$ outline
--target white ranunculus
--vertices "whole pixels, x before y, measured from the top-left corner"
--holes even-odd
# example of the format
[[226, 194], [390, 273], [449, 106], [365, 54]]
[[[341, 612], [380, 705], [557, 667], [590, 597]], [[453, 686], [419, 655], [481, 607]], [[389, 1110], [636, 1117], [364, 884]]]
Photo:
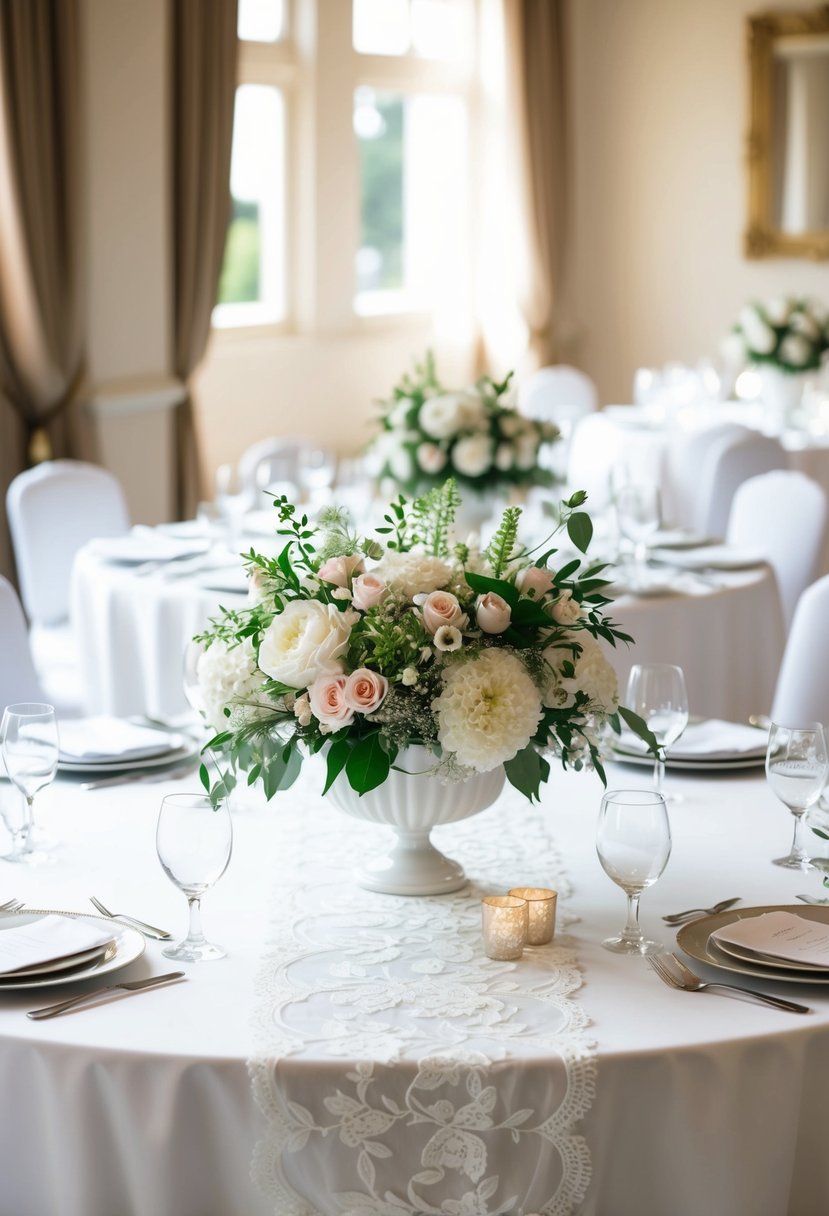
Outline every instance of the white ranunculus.
[[743, 309], [740, 315], [740, 322], [747, 346], [750, 352], [754, 354], [770, 354], [774, 349], [776, 342], [776, 334], [752, 306]]
[[779, 355], [781, 361], [796, 367], [805, 367], [811, 360], [813, 353], [813, 348], [808, 339], [801, 334], [789, 333], [780, 344]]
[[792, 298], [782, 297], [775, 297], [766, 302], [765, 307], [766, 316], [769, 322], [775, 326], [781, 326], [785, 325], [789, 318], [793, 303]]
[[419, 425], [425, 433], [435, 439], [449, 438], [458, 432], [461, 427], [463, 419], [463, 394], [443, 394], [426, 400], [419, 411]]
[[287, 604], [283, 612], [275, 617], [265, 632], [259, 649], [259, 666], [265, 674], [292, 688], [305, 689], [323, 674], [340, 670], [340, 659], [347, 649], [351, 628], [351, 618], [332, 604], [323, 604], [315, 600], [307, 601], [295, 600]]
[[476, 434], [463, 437], [456, 442], [452, 450], [452, 462], [458, 473], [468, 477], [477, 477], [488, 471], [492, 465], [493, 452], [491, 439], [485, 434]]
[[447, 457], [445, 451], [435, 443], [423, 442], [418, 447], [416, 453], [417, 461], [421, 469], [428, 474], [439, 474], [447, 463]]

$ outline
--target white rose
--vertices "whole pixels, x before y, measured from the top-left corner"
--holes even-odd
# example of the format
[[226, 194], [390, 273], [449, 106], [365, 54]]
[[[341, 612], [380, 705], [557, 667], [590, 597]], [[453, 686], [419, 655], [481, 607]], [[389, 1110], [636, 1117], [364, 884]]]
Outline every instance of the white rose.
[[512, 468], [514, 460], [514, 450], [511, 444], [503, 441], [498, 447], [495, 454], [495, 466], [501, 471], [507, 471]]
[[476, 620], [480, 629], [487, 634], [500, 634], [509, 626], [511, 618], [511, 607], [502, 597], [493, 592], [478, 597], [476, 604]]
[[804, 367], [812, 357], [812, 346], [805, 336], [795, 333], [790, 333], [782, 340], [779, 351], [779, 356], [781, 361], [796, 367]]
[[451, 437], [460, 429], [463, 415], [463, 397], [458, 394], [443, 394], [426, 400], [419, 411], [419, 424], [423, 431], [432, 438], [439, 439]]
[[488, 430], [488, 422], [484, 402], [478, 395], [472, 392], [460, 394], [460, 407], [461, 427], [466, 430]]
[[311, 601], [294, 600], [289, 603], [281, 614], [276, 616], [264, 634], [259, 651], [259, 666], [265, 674], [292, 688], [306, 688], [322, 674], [340, 670], [339, 660], [347, 649], [351, 627], [349, 618], [334, 605]]
[[607, 713], [613, 713], [619, 705], [618, 683], [615, 671], [604, 654], [598, 641], [587, 632], [579, 633], [578, 641], [582, 648], [581, 653], [576, 657], [574, 676], [567, 678], [561, 677], [561, 667], [564, 662], [573, 660], [570, 649], [550, 647], [542, 653], [552, 669], [551, 678], [544, 691], [543, 702], [546, 706], [558, 708], [573, 706], [578, 691], [586, 693], [591, 703], [591, 709]]
[[517, 435], [523, 428], [524, 424], [523, 420], [516, 414], [506, 414], [500, 418], [498, 423], [501, 434], [507, 438], [511, 438]]
[[790, 331], [803, 335], [814, 342], [819, 336], [819, 328], [811, 315], [805, 311], [797, 311], [792, 314], [789, 323]]
[[775, 297], [765, 303], [765, 312], [769, 322], [775, 326], [781, 326], [787, 323], [792, 306], [792, 300], [785, 297]]
[[564, 590], [548, 610], [555, 621], [562, 626], [569, 626], [575, 623], [581, 616], [581, 605], [573, 599], [572, 594], [569, 590]]
[[423, 471], [429, 474], [436, 474], [442, 471], [447, 461], [446, 453], [436, 444], [429, 442], [424, 442], [419, 445], [416, 452], [417, 461]]
[[538, 459], [538, 446], [534, 435], [525, 435], [519, 437], [516, 446], [516, 465], [520, 470], [527, 471], [535, 467]]
[[457, 441], [452, 450], [452, 461], [455, 468], [460, 474], [469, 477], [477, 477], [488, 471], [492, 465], [492, 441], [487, 435], [478, 434], [465, 437]]

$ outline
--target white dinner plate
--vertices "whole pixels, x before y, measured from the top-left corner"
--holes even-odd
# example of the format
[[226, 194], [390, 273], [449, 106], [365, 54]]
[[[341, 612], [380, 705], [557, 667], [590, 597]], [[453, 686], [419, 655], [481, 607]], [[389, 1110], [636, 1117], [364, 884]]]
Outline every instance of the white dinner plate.
[[[753, 769], [764, 767], [765, 756], [750, 756], [740, 753], [730, 757], [694, 760], [685, 758], [672, 759], [669, 753], [666, 760], [666, 768], [695, 772], [718, 772], [742, 769]], [[610, 758], [613, 762], [653, 767], [654, 759], [651, 755], [632, 754], [615, 748]]]
[[0, 914], [0, 931], [29, 923], [47, 915], [65, 916], [105, 925], [112, 934], [115, 942], [115, 952], [109, 957], [100, 957], [78, 967], [29, 978], [0, 981], [0, 997], [4, 991], [55, 986], [72, 983], [110, 973], [129, 965], [144, 953], [146, 942], [140, 931], [108, 918], [80, 913], [35, 909], [15, 914]]
[[736, 921], [775, 911], [784, 911], [808, 919], [829, 925], [829, 906], [798, 905], [774, 905], [732, 909], [722, 913], [697, 919], [682, 926], [677, 933], [677, 945], [690, 957], [707, 965], [724, 971], [782, 982], [808, 983], [825, 985], [829, 983], [829, 970], [795, 971], [782, 966], [753, 963], [722, 953], [714, 943], [709, 944], [709, 938], [714, 931]]
[[123, 772], [176, 765], [190, 758], [196, 758], [201, 746], [194, 740], [189, 740], [186, 744], [158, 755], [136, 759], [126, 759], [103, 762], [58, 761], [58, 771], [63, 773], [96, 774]]

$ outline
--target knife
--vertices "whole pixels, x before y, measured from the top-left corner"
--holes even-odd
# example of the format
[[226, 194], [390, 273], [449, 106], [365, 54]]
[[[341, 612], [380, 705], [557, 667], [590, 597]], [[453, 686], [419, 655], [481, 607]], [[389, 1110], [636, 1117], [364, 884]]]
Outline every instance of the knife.
[[172, 780], [188, 775], [197, 766], [189, 757], [186, 763], [158, 770], [151, 773], [131, 772], [92, 780], [81, 783], [80, 788], [87, 791], [133, 783], [156, 783], [168, 779]]
[[27, 1012], [27, 1017], [33, 1020], [44, 1019], [59, 1015], [85, 1002], [99, 997], [107, 993], [114, 992], [121, 990], [128, 992], [137, 992], [182, 979], [186, 973], [179, 971], [136, 981], [124, 982], [103, 987], [59, 1003], [36, 1010]]

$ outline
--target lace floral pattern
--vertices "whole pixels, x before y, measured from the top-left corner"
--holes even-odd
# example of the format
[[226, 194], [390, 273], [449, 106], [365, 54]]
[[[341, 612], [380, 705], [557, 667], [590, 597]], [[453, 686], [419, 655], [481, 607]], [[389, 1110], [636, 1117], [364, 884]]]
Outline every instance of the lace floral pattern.
[[567, 882], [548, 835], [552, 811], [533, 808], [508, 794], [488, 813], [435, 832], [439, 847], [462, 860], [471, 884], [455, 895], [404, 899], [361, 890], [352, 882], [350, 870], [377, 844], [377, 828], [347, 819], [309, 793], [297, 801], [302, 814], [285, 814], [285, 847], [275, 864], [276, 885], [271, 938], [258, 978], [255, 1056], [248, 1062], [255, 1096], [268, 1124], [254, 1160], [255, 1177], [279, 1216], [564, 1216], [581, 1202], [590, 1180], [590, 1153], [574, 1126], [588, 1112], [594, 1093], [595, 1063], [585, 1015], [572, 997], [582, 983], [570, 940], [559, 931], [553, 945], [528, 950], [517, 964], [487, 960], [480, 939], [480, 897], [520, 884], [553, 886], [566, 898]]

